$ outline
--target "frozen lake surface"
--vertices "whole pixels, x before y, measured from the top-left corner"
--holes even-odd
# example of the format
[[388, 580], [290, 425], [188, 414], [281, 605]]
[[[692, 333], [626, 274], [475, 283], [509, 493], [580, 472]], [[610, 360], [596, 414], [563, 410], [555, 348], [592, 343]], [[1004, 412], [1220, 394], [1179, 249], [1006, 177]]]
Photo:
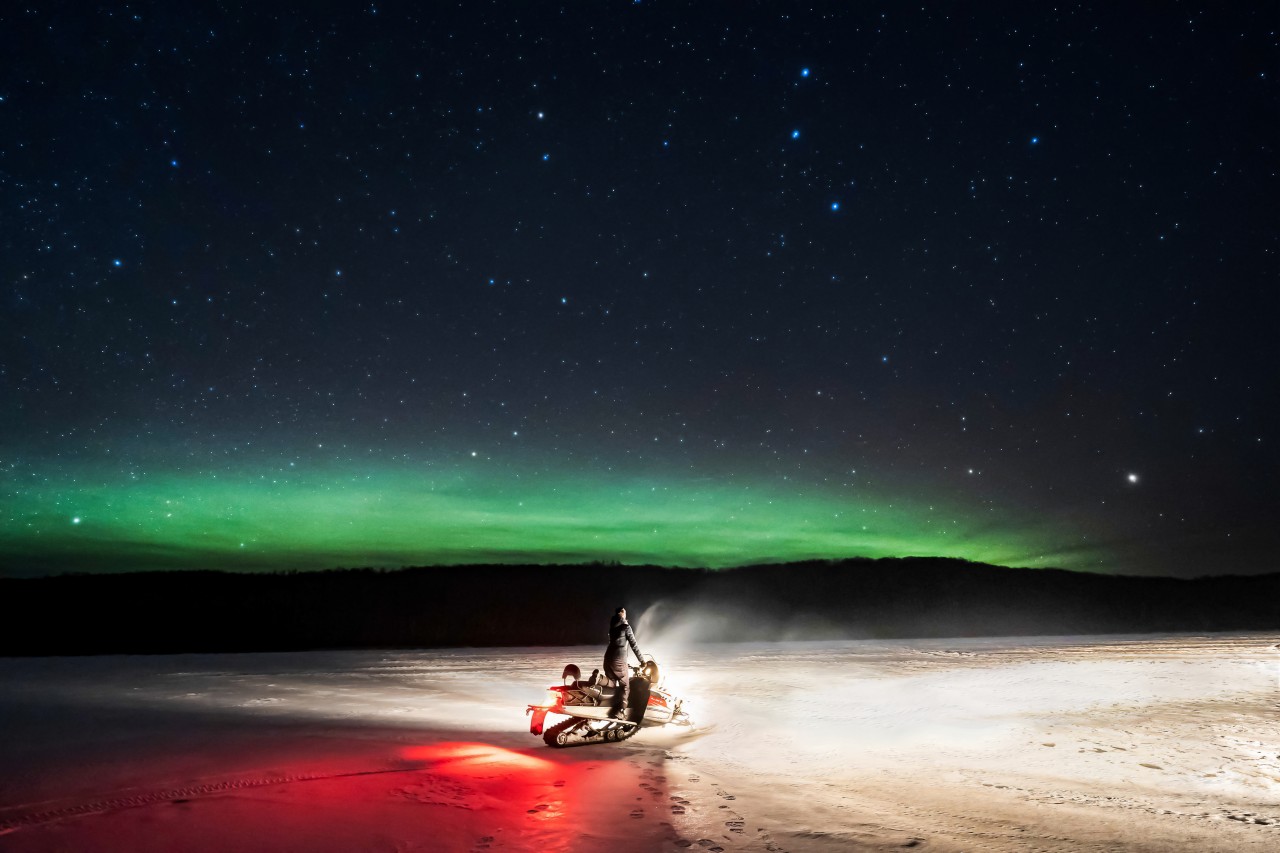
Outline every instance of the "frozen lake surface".
[[1280, 635], [1053, 638], [702, 645], [647, 635], [639, 624], [642, 647], [662, 662], [668, 685], [687, 699], [698, 725], [693, 732], [648, 730], [625, 744], [552, 751], [528, 733], [524, 705], [538, 700], [570, 661], [588, 672], [600, 662], [597, 648], [383, 651], [0, 660], [0, 847], [7, 849], [422, 849], [634, 849], [810, 850], [899, 848], [1022, 850], [1280, 850]]

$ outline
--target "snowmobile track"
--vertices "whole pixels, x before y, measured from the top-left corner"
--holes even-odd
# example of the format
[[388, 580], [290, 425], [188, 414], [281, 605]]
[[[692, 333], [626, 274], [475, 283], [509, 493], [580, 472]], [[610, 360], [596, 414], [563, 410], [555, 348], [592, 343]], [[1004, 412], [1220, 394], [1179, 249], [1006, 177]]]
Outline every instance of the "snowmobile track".
[[569, 748], [596, 744], [615, 743], [634, 737], [638, 732], [641, 726], [633, 724], [625, 728], [616, 728], [599, 737], [583, 738], [567, 743], [559, 741], [559, 735], [582, 724], [582, 718], [570, 717], [544, 730], [543, 741], [552, 748]]
[[58, 820], [151, 805], [164, 802], [218, 794], [240, 790], [301, 782], [384, 774], [414, 772], [415, 768], [388, 768], [384, 769], [347, 772], [288, 775], [271, 777], [235, 779], [189, 786], [156, 790], [51, 808], [40, 808], [36, 806], [16, 806], [5, 810], [16, 813], [0, 817], [0, 836], [22, 828], [34, 826]]

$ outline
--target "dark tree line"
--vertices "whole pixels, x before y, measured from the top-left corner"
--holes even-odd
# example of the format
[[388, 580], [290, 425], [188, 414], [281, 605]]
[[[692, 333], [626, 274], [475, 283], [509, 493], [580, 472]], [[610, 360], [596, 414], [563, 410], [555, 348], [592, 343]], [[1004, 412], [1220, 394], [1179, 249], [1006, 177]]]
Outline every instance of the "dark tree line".
[[355, 569], [275, 574], [190, 571], [0, 579], [5, 618], [0, 623], [0, 655], [270, 651], [274, 650], [595, 644], [601, 642], [612, 608], [625, 603], [635, 620], [649, 610], [649, 624], [681, 630], [685, 636], [704, 640], [875, 638], [1227, 631], [1280, 629], [1280, 574], [1183, 579], [1098, 575], [1055, 570], [1010, 569], [949, 559], [908, 558], [795, 563], [712, 570], [610, 565], [497, 565], [412, 568], [394, 571]]

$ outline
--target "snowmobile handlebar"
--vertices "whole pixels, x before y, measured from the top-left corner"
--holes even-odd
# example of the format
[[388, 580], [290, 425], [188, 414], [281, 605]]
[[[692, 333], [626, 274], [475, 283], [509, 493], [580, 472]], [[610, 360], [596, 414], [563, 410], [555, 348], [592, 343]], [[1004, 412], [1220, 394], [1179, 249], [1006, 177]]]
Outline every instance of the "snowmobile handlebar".
[[651, 656], [647, 656], [648, 660], [644, 662], [639, 666], [631, 667], [630, 668], [635, 676], [643, 677], [652, 684], [657, 684], [660, 679], [660, 670], [656, 662]]

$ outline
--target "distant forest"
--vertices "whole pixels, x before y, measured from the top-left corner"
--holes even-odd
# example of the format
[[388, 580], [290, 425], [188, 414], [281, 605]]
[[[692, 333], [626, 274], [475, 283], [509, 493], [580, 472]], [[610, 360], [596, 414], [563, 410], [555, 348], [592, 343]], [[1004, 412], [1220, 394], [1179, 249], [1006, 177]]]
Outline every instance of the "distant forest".
[[1013, 569], [949, 559], [907, 558], [804, 562], [709, 570], [604, 564], [439, 566], [393, 570], [357, 569], [268, 574], [185, 571], [0, 579], [5, 618], [0, 621], [0, 655], [283, 651], [313, 649], [601, 644], [610, 614], [617, 605], [627, 605], [632, 622], [676, 632], [687, 639], [717, 641], [800, 639], [943, 637], [1223, 631], [1280, 629], [1280, 574], [1185, 579], [1117, 576], [1039, 569]]

